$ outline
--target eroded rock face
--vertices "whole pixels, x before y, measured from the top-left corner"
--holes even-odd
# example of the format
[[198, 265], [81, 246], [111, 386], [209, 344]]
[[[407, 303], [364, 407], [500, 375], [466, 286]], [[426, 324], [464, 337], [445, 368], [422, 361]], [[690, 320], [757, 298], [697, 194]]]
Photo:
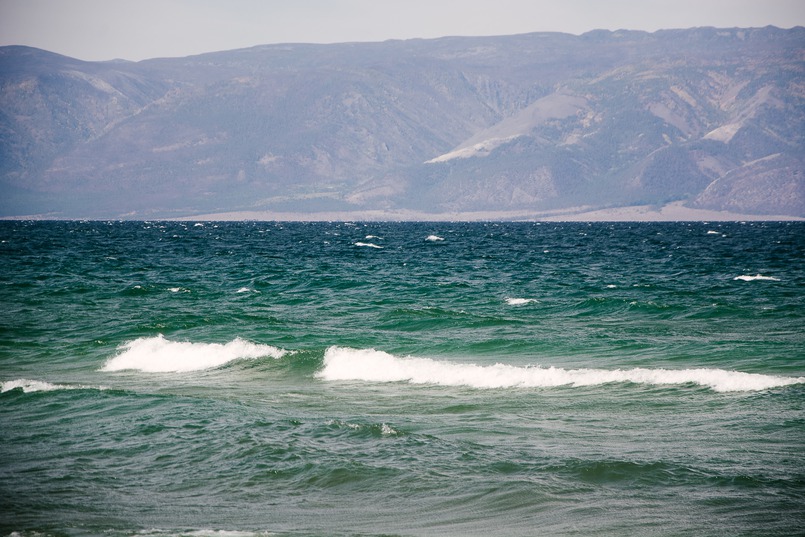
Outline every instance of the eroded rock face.
[[805, 216], [803, 165], [805, 158], [805, 29], [698, 29], [655, 32], [593, 32], [579, 36], [548, 34], [330, 45], [275, 45], [182, 58], [130, 62], [84, 62], [25, 47], [0, 47], [0, 215], [40, 213], [69, 217], [165, 217], [211, 211], [266, 210], [305, 212], [378, 209], [434, 212], [531, 210], [542, 211], [581, 205], [592, 207], [683, 201], [693, 207], [754, 213]]

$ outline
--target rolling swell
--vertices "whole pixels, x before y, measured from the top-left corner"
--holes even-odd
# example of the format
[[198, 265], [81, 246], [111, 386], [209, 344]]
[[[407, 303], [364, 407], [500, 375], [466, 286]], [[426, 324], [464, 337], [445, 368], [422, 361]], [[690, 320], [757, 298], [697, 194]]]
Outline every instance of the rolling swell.
[[[398, 382], [479, 388], [542, 388], [596, 386], [618, 383], [661, 385], [701, 385], [718, 392], [758, 391], [805, 383], [805, 377], [792, 377], [703, 368], [678, 370], [637, 368], [624, 370], [582, 369], [567, 369], [550, 366], [513, 366], [502, 364], [484, 365], [411, 357], [400, 357], [373, 349], [355, 349], [331, 346], [324, 353], [314, 377], [328, 381], [353, 380], [375, 382]], [[269, 345], [256, 344], [237, 338], [225, 344], [170, 341], [161, 335], [153, 338], [140, 338], [120, 345], [118, 354], [111, 358], [100, 368], [103, 373], [130, 370], [148, 373], [183, 373], [221, 368], [235, 362], [269, 358], [276, 360], [295, 353]], [[0, 386], [2, 392], [17, 388], [27, 392], [78, 388], [24, 379], [3, 382]], [[300, 368], [309, 368], [317, 361], [309, 351], [299, 359]]]

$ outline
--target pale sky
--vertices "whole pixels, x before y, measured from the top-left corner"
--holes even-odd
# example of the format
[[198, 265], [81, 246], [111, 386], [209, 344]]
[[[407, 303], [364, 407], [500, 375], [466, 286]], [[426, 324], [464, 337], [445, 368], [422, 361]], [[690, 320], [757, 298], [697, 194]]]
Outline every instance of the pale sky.
[[85, 60], [141, 59], [187, 55], [276, 43], [325, 43], [453, 36], [505, 35], [541, 31], [552, 31], [580, 34], [593, 29], [630, 29], [652, 31], [667, 28], [685, 28], [699, 26], [734, 27], [759, 27], [770, 25], [786, 28], [805, 25], [805, 0], [176, 0], [0, 0], [0, 45], [28, 45]]

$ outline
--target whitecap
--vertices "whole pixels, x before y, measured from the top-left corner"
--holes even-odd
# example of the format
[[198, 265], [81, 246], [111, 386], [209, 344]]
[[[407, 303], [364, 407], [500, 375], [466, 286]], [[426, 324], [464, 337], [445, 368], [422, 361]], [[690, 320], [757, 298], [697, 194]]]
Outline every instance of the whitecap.
[[751, 275], [743, 275], [733, 278], [733, 280], [748, 281], [754, 281], [758, 280], [765, 281], [780, 281], [779, 278], [757, 274], [753, 276]]
[[87, 388], [84, 386], [53, 384], [47, 382], [27, 379], [17, 379], [0, 383], [0, 394], [15, 389], [21, 389], [26, 393], [45, 391], [66, 390], [83, 389]]
[[366, 237], [365, 235], [365, 240], [371, 240], [375, 239], [379, 240], [383, 240], [383, 238], [375, 235], [367, 235]]
[[168, 291], [172, 293], [190, 293], [190, 290], [180, 287], [172, 287], [167, 289], [169, 290]]
[[532, 298], [506, 298], [505, 300], [508, 305], [515, 306], [523, 305], [531, 303], [537, 302], [537, 300]]
[[428, 384], [444, 386], [463, 386], [475, 388], [516, 388], [596, 386], [613, 383], [634, 383], [654, 385], [679, 385], [692, 384], [708, 387], [717, 392], [756, 391], [796, 384], [805, 383], [805, 377], [798, 378], [740, 372], [717, 369], [690, 369], [680, 370], [636, 368], [627, 370], [581, 369], [565, 369], [556, 367], [464, 364], [416, 357], [399, 357], [373, 349], [355, 349], [332, 346], [325, 351], [323, 368], [317, 373], [317, 377], [329, 381], [406, 382], [413, 384]]
[[[276, 534], [269, 532], [258, 532], [234, 530], [227, 530], [197, 529], [199, 530], [185, 531], [181, 532], [181, 536], [196, 537], [268, 537]], [[172, 537], [178, 533], [174, 530], [151, 529], [149, 530], [142, 530], [134, 534], [138, 537]]]
[[225, 344], [208, 343], [179, 342], [167, 340], [160, 334], [160, 336], [139, 338], [118, 347], [119, 354], [107, 361], [100, 371], [136, 370], [146, 372], [184, 372], [197, 371], [219, 367], [236, 360], [266, 357], [280, 358], [289, 352], [269, 345], [256, 344], [237, 338]]
[[444, 241], [445, 239], [439, 236], [435, 235], [430, 235], [424, 240], [432, 242]]
[[328, 420], [326, 423], [327, 426], [338, 428], [346, 428], [354, 430], [379, 430], [382, 436], [391, 436], [400, 434], [397, 430], [385, 423], [378, 425], [373, 424], [367, 425], [343, 421], [341, 420]]
[[355, 430], [359, 430], [363, 427], [359, 424], [353, 423], [340, 420], [331, 419], [326, 422], [326, 426], [336, 427], [341, 428], [339, 427], [344, 427]]
[[356, 242], [354, 245], [358, 247], [367, 247], [379, 249], [382, 249], [383, 247], [372, 243]]
[[251, 291], [253, 290], [248, 287], [241, 287], [235, 292], [239, 294], [244, 293], [253, 292]]
[[393, 428], [387, 424], [382, 422], [381, 427], [381, 434], [385, 436], [389, 436], [398, 435], [398, 431]]

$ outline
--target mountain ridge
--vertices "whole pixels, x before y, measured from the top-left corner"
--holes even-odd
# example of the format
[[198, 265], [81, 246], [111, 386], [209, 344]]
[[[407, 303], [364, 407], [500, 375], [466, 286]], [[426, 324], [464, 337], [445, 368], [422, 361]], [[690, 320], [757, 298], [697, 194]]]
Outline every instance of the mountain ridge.
[[577, 207], [659, 206], [678, 201], [692, 209], [805, 217], [805, 28], [765, 29], [702, 28], [653, 32], [595, 31], [578, 36], [549, 33], [325, 45], [285, 44], [136, 62], [86, 62], [27, 47], [0, 47], [0, 216], [46, 213], [56, 217], [174, 217], [242, 211], [305, 214], [380, 211], [416, 214], [467, 214], [475, 212], [540, 215]]

